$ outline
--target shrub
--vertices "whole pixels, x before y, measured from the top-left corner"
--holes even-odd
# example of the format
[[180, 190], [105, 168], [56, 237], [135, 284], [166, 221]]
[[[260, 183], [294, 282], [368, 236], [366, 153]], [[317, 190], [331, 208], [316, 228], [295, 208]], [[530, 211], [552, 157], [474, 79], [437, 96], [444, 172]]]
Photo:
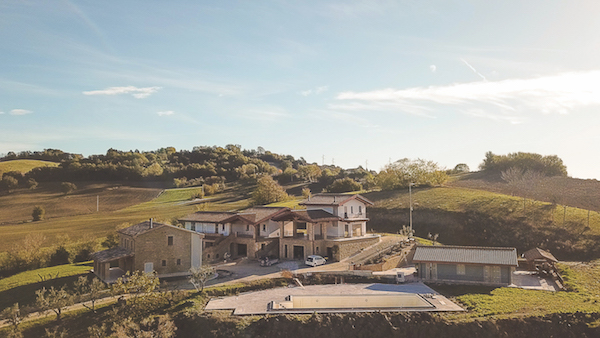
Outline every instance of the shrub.
[[45, 213], [45, 209], [41, 206], [35, 206], [32, 213], [33, 221], [40, 221], [44, 219]]
[[70, 193], [76, 190], [77, 188], [78, 187], [74, 184], [70, 182], [62, 182], [61, 185], [61, 190], [65, 195]]
[[332, 184], [327, 187], [328, 192], [338, 193], [356, 191], [358, 191], [362, 189], [362, 185], [359, 183], [348, 177], [344, 178], [335, 180]]

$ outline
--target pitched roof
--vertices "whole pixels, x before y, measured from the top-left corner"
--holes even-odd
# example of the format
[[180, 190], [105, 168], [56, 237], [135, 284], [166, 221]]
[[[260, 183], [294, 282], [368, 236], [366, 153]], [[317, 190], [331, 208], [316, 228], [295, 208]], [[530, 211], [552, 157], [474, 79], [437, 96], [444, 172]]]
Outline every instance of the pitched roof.
[[419, 262], [457, 263], [476, 264], [503, 265], [517, 266], [517, 255], [516, 248], [498, 247], [453, 246], [418, 246], [412, 261]]
[[539, 248], [534, 248], [524, 253], [523, 256], [526, 260], [530, 261], [538, 259], [545, 259], [554, 262], [558, 262], [558, 261], [551, 253], [546, 251]]
[[109, 249], [102, 251], [96, 252], [91, 255], [92, 259], [100, 263], [107, 262], [126, 257], [133, 256], [133, 252], [128, 249], [121, 247], [117, 247]]
[[178, 220], [183, 221], [192, 221], [199, 222], [216, 223], [220, 223], [237, 214], [234, 212], [223, 212], [203, 211], [199, 211], [188, 215]]
[[152, 221], [145, 221], [143, 222], [142, 222], [126, 228], [118, 230], [120, 233], [134, 237], [153, 229], [158, 228], [165, 226], [167, 225], [165, 224]]
[[340, 217], [339, 217], [321, 209], [316, 209], [312, 210], [289, 210], [286, 212], [272, 218], [275, 221], [282, 221], [299, 220], [312, 223], [327, 221], [331, 221], [340, 220]]
[[286, 207], [272, 207], [258, 206], [242, 210], [239, 214], [245, 218], [251, 220], [255, 223], [260, 223], [269, 219], [270, 219], [276, 215], [281, 213], [290, 209]]
[[357, 199], [368, 205], [373, 205], [373, 202], [358, 194], [347, 194], [325, 193], [321, 193], [314, 195], [308, 199], [301, 202], [300, 205], [328, 205], [335, 206], [342, 205], [351, 200]]
[[118, 230], [119, 233], [130, 236], [135, 237], [152, 230], [164, 227], [168, 227], [183, 231], [189, 232], [196, 233], [186, 229], [171, 225], [167, 224], [160, 223], [152, 221], [145, 221], [123, 229]]

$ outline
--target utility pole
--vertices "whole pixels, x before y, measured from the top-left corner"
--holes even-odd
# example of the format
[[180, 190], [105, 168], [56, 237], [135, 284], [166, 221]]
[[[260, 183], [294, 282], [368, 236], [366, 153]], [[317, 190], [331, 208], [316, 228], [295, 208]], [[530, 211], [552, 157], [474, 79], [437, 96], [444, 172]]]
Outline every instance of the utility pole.
[[95, 211], [99, 212], [99, 195], [97, 195], [97, 210]]
[[412, 237], [413, 235], [412, 213], [413, 209], [412, 198], [412, 191], [411, 189], [414, 184], [415, 183], [409, 183], [409, 198], [410, 202], [409, 217], [409, 227], [410, 225], [409, 233], [409, 237]]
[[332, 158], [332, 166], [335, 166], [335, 160], [336, 159]]
[[322, 158], [322, 165], [324, 166], [325, 155], [323, 153]]
[[368, 158], [365, 162], [365, 170], [368, 171]]

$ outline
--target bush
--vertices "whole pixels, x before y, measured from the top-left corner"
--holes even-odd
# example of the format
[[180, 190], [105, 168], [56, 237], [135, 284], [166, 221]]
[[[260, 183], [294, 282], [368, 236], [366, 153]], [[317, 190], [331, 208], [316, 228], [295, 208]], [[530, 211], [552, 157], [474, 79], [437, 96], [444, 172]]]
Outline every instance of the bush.
[[33, 221], [40, 221], [44, 219], [45, 213], [45, 209], [41, 206], [35, 206], [32, 213]]
[[68, 250], [63, 246], [61, 246], [57, 248], [57, 249], [50, 257], [49, 266], [54, 266], [58, 265], [69, 264], [70, 262], [70, 254]]
[[362, 185], [359, 183], [348, 177], [344, 178], [335, 180], [333, 183], [326, 188], [329, 192], [336, 193], [341, 193], [345, 192], [358, 191], [362, 190]]
[[74, 184], [70, 182], [62, 182], [61, 185], [61, 190], [65, 195], [70, 193], [76, 190], [77, 188], [78, 187]]

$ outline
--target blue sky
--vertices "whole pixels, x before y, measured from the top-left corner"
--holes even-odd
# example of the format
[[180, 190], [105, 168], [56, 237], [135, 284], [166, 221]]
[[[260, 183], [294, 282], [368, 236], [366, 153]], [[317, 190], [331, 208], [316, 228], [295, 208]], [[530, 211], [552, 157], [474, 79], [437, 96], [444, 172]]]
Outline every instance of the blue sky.
[[1, 1], [0, 8], [0, 152], [56, 148], [85, 155], [103, 153], [109, 148], [151, 150], [168, 146], [191, 150], [192, 146], [238, 144], [247, 149], [260, 147], [315, 162], [349, 167], [364, 166], [377, 170], [389, 162], [405, 157], [430, 159], [449, 169], [462, 162], [475, 169], [488, 150], [498, 154], [521, 151], [560, 156], [574, 178], [600, 178], [600, 20], [599, 1], [338, 1]]

